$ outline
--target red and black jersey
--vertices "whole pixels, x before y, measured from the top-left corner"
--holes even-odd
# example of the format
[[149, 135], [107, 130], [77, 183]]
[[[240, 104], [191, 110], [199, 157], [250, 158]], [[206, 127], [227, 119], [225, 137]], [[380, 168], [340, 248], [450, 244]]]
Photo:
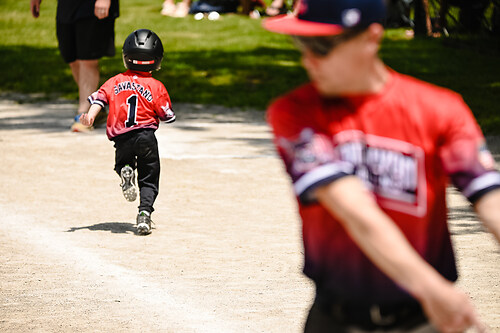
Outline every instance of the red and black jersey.
[[153, 78], [151, 73], [127, 70], [125, 73], [118, 74], [105, 82], [98, 91], [94, 92], [89, 98], [90, 104], [98, 104], [102, 106], [109, 105], [109, 113], [107, 121], [107, 136], [111, 140], [120, 135], [141, 128], [148, 128], [157, 129], [160, 121], [171, 122], [175, 121], [175, 114], [172, 109], [169, 95], [164, 85], [159, 81]]
[[446, 188], [449, 180], [470, 200], [474, 201], [489, 190], [500, 187], [500, 174], [494, 170], [494, 162], [486, 147], [482, 133], [471, 112], [458, 94], [391, 71], [390, 79], [381, 93], [328, 99], [322, 98], [312, 84], [307, 84], [278, 99], [268, 108], [268, 120], [274, 132], [275, 144], [291, 178], [299, 205], [299, 212], [303, 222], [303, 239], [305, 250], [305, 274], [312, 278], [318, 287], [340, 301], [377, 304], [404, 301], [411, 297], [376, 267], [353, 241], [339, 222], [315, 200], [313, 189], [348, 175], [357, 175], [373, 194], [379, 205], [396, 223], [418, 253], [447, 279], [454, 281], [457, 277], [453, 250], [447, 225]]

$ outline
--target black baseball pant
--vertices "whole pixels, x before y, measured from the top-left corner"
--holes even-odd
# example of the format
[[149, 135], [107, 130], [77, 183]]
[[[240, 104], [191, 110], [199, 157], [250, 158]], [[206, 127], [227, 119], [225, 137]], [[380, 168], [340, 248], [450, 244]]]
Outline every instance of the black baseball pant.
[[115, 145], [115, 166], [114, 170], [120, 175], [123, 167], [128, 164], [135, 170], [137, 170], [137, 182], [140, 192], [140, 200], [139, 211], [145, 210], [151, 213], [154, 211], [153, 205], [155, 201], [159, 191], [160, 163], [157, 140], [153, 129], [137, 129], [119, 136], [114, 139]]
[[[415, 310], [413, 303], [410, 307], [400, 306], [392, 313], [385, 313], [388, 319], [394, 321], [389, 325], [375, 322], [370, 318], [371, 311], [361, 308], [355, 309], [351, 307], [348, 312], [343, 309], [331, 306], [320, 301], [319, 302], [317, 297], [311, 308], [306, 321], [304, 329], [304, 333], [382, 333], [439, 333], [428, 321], [425, 317], [421, 309]], [[386, 320], [381, 317], [378, 320]], [[381, 315], [380, 308], [378, 314]]]

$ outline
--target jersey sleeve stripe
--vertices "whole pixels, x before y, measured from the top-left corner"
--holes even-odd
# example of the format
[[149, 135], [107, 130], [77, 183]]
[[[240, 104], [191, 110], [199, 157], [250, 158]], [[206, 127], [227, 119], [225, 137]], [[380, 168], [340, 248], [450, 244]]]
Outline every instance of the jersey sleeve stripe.
[[294, 189], [295, 193], [303, 203], [314, 201], [315, 199], [312, 195], [312, 190], [319, 186], [327, 184], [342, 177], [353, 174], [353, 166], [347, 163], [337, 163], [333, 164], [326, 164], [316, 168], [301, 176], [294, 184]]
[[175, 121], [176, 120], [176, 116], [174, 115], [173, 117], [169, 118], [166, 120], [165, 119], [165, 123], [171, 123]]
[[480, 192], [484, 192], [485, 189], [492, 188], [500, 187], [500, 174], [496, 171], [492, 171], [487, 173], [486, 173], [479, 177], [473, 180], [467, 187], [462, 190], [462, 194], [470, 200], [474, 199], [477, 200], [478, 198], [476, 194]]
[[105, 106], [103, 102], [99, 100], [95, 99], [91, 96], [89, 96], [88, 99], [89, 103], [92, 104], [97, 104], [104, 108]]

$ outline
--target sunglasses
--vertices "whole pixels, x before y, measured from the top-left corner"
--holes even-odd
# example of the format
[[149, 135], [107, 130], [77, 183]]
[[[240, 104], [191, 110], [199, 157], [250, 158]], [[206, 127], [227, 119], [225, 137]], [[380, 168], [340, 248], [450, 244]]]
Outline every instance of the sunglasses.
[[308, 50], [318, 56], [322, 57], [326, 56], [335, 48], [339, 45], [357, 36], [362, 33], [366, 29], [353, 29], [345, 31], [341, 34], [332, 36], [292, 36], [292, 39], [298, 49], [302, 51]]

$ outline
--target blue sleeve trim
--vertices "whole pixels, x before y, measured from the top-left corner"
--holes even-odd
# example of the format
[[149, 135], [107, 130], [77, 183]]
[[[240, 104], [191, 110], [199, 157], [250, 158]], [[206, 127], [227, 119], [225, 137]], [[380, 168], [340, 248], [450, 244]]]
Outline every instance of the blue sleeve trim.
[[298, 197], [300, 202], [305, 205], [309, 205], [317, 203], [317, 199], [314, 195], [315, 190], [320, 187], [327, 185], [333, 182], [346, 176], [350, 176], [352, 174], [344, 173], [339, 173], [322, 179], [316, 182], [311, 184], [301, 193], [300, 193]]
[[174, 114], [174, 116], [166, 120], [165, 119], [165, 123], [171, 123], [175, 121], [176, 120], [176, 116]]
[[469, 201], [473, 204], [474, 204], [481, 198], [488, 193], [492, 191], [500, 188], [500, 184], [497, 184], [490, 186], [479, 191], [473, 194], [472, 196], [468, 197]]
[[[465, 187], [461, 189], [457, 186], [461, 191], [463, 195], [469, 199], [469, 201], [473, 202], [475, 201], [484, 194], [488, 192], [492, 189], [500, 186], [500, 174], [496, 171], [490, 171], [485, 173], [480, 176], [475, 178], [471, 181]], [[458, 175], [452, 175], [452, 179], [454, 179], [454, 183], [457, 185], [460, 183], [456, 180], [460, 175], [463, 179], [467, 178], [463, 175], [456, 174]]]
[[101, 106], [103, 108], [105, 107], [105, 103], [99, 100], [93, 98], [92, 95], [87, 98], [87, 99], [91, 105], [93, 104], [97, 104]]

